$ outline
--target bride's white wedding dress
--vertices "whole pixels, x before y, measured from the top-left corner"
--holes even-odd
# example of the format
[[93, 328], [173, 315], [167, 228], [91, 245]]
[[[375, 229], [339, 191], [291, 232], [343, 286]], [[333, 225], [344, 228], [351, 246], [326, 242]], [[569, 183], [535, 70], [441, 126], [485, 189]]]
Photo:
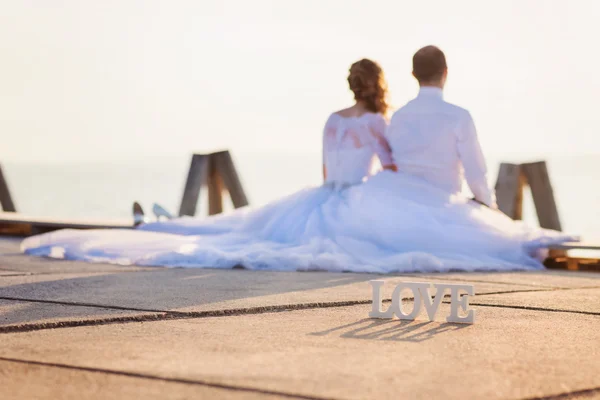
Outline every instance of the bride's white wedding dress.
[[240, 265], [250, 269], [351, 271], [384, 273], [399, 272], [466, 270], [511, 270], [543, 268], [539, 252], [549, 243], [574, 239], [557, 232], [528, 227], [522, 223], [513, 221], [501, 213], [476, 204], [461, 196], [450, 195], [420, 179], [406, 174], [384, 171], [363, 183], [371, 170], [374, 158], [378, 157], [383, 165], [391, 164], [391, 152], [384, 135], [386, 121], [380, 114], [369, 114], [348, 118], [333, 114], [326, 123], [323, 145], [323, 160], [327, 173], [325, 185], [306, 189], [257, 209], [239, 209], [230, 214], [201, 219], [183, 218], [144, 225], [135, 230], [59, 231], [27, 238], [21, 246], [26, 254], [87, 261], [142, 265], [229, 268]]

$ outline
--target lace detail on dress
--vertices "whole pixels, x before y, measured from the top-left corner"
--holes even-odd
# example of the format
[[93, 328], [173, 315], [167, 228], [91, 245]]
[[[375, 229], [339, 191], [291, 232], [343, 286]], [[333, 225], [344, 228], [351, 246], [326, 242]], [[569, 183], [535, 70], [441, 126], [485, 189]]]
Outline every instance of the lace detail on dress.
[[337, 114], [332, 114], [326, 123], [323, 136], [323, 163], [327, 170], [328, 177], [327, 181], [341, 181], [355, 183], [370, 174], [372, 163], [374, 155], [378, 157], [383, 166], [393, 164], [391, 150], [385, 135], [387, 123], [384, 117], [380, 114], [368, 113], [358, 117], [343, 117]]

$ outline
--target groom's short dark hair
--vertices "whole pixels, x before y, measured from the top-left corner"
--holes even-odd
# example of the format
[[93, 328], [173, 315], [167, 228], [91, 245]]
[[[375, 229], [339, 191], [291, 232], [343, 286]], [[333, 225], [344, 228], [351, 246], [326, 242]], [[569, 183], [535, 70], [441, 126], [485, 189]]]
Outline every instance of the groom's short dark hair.
[[437, 46], [426, 46], [416, 52], [413, 57], [413, 73], [416, 79], [421, 83], [435, 82], [441, 79], [447, 67], [445, 55]]

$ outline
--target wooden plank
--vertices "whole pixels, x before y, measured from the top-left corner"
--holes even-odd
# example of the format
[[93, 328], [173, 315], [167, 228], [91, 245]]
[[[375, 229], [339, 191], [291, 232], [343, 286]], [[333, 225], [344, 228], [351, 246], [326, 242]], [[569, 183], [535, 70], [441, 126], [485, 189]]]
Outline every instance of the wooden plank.
[[31, 225], [25, 224], [6, 224], [0, 223], [0, 235], [7, 236], [28, 236], [32, 234]]
[[505, 163], [501, 163], [495, 187], [498, 207], [498, 209], [513, 219], [518, 220], [522, 219], [522, 211], [523, 191], [526, 181], [520, 166], [515, 164]]
[[550, 182], [549, 175], [547, 169], [546, 163], [542, 161], [533, 163], [522, 164], [522, 168], [530, 187], [540, 226], [544, 228], [561, 231], [562, 229], [555, 200], [552, 186]]
[[16, 208], [12, 199], [8, 185], [3, 173], [1, 165], [0, 166], [0, 205], [3, 211], [10, 212], [16, 212]]
[[550, 258], [545, 261], [544, 264], [547, 268], [552, 269], [556, 269], [578, 271], [596, 272], [600, 272], [600, 260], [592, 258], [582, 258], [562, 257], [557, 258]]
[[243, 207], [248, 205], [248, 201], [234, 164], [231, 154], [227, 151], [212, 154], [212, 157], [215, 157], [216, 166], [223, 181], [225, 187], [228, 191], [230, 195], [235, 208]]
[[133, 229], [133, 220], [123, 219], [125, 220], [110, 220], [88, 219], [83, 220], [77, 219], [69, 219], [31, 216], [13, 212], [0, 212], [0, 235], [25, 236], [62, 229]]
[[223, 183], [217, 167], [216, 157], [211, 155], [210, 160], [210, 172], [208, 178], [208, 195], [209, 211], [209, 215], [213, 215], [218, 214], [223, 212], [223, 198], [222, 194], [224, 189]]
[[108, 220], [100, 219], [79, 219], [44, 217], [33, 216], [10, 212], [0, 212], [0, 224], [6, 225], [15, 224], [26, 224], [40, 226], [62, 228], [87, 229], [122, 228], [133, 228], [133, 219], [127, 219]]
[[196, 214], [197, 206], [201, 188], [207, 184], [209, 168], [209, 155], [197, 154], [193, 154], [190, 167], [188, 174], [179, 212], [179, 216], [193, 216]]
[[596, 250], [600, 251], [600, 242], [567, 242], [559, 244], [555, 244], [548, 247], [549, 249], [560, 250]]

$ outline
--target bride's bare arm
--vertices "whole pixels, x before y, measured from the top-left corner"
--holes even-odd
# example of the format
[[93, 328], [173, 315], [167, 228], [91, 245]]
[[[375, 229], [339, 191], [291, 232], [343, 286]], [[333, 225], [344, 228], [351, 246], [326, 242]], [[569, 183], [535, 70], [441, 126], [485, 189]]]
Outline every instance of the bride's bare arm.
[[336, 129], [336, 125], [333, 113], [328, 119], [324, 127], [323, 133], [322, 148], [322, 160], [323, 176], [323, 180], [326, 181], [327, 177], [327, 172], [326, 163], [327, 153], [335, 141]]
[[375, 140], [374, 145], [375, 151], [381, 163], [383, 169], [397, 172], [397, 167], [393, 160], [391, 148], [385, 134], [387, 123], [383, 116], [380, 116], [373, 124], [370, 130]]

